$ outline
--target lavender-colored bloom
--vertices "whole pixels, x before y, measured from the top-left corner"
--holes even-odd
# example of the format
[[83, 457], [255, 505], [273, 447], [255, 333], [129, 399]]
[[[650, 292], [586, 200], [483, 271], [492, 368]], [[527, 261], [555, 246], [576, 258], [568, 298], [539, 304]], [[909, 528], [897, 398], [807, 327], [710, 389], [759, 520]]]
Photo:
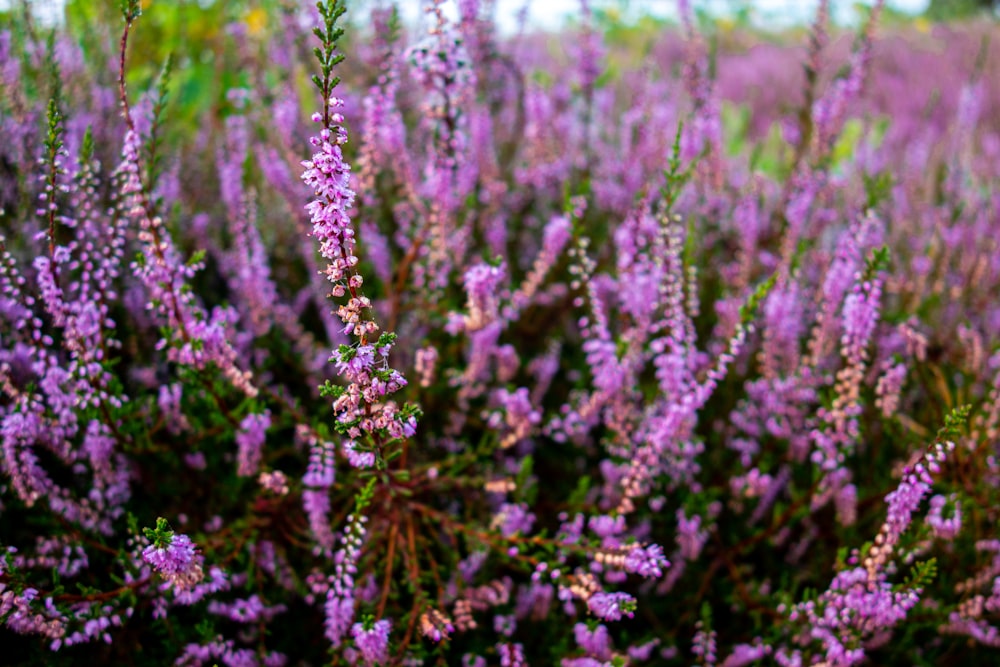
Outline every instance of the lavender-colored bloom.
[[895, 592], [892, 586], [883, 580], [871, 582], [867, 570], [859, 567], [839, 573], [830, 586], [829, 590], [823, 593], [817, 601], [800, 604], [791, 613], [791, 620], [803, 619], [807, 627], [803, 634], [822, 643], [828, 663], [839, 665], [854, 665], [864, 659], [865, 653], [862, 648], [854, 648], [860, 640], [893, 626], [903, 619], [919, 600], [919, 590], [906, 590]]
[[877, 398], [875, 404], [884, 418], [890, 418], [896, 411], [899, 405], [901, 391], [907, 376], [907, 365], [900, 363], [887, 367], [879, 378], [875, 390]]
[[365, 525], [367, 518], [362, 515], [350, 515], [348, 519], [348, 524], [341, 537], [342, 547], [333, 557], [335, 568], [334, 574], [330, 579], [324, 606], [326, 637], [336, 649], [340, 646], [354, 618], [354, 606], [357, 593], [355, 584], [357, 572], [357, 561], [366, 532]]
[[365, 664], [370, 666], [379, 663], [385, 663], [388, 659], [388, 642], [391, 625], [389, 620], [384, 619], [374, 622], [371, 627], [366, 629], [365, 625], [361, 623], [356, 623], [352, 626], [351, 633], [361, 657]]
[[24, 405], [20, 410], [12, 410], [5, 415], [0, 426], [0, 435], [2, 439], [4, 472], [10, 477], [14, 490], [22, 501], [30, 508], [53, 486], [49, 477], [40, 465], [33, 445], [40, 439], [40, 435], [45, 426], [40, 414], [41, 405]]
[[[350, 185], [350, 166], [343, 158], [342, 147], [347, 141], [347, 131], [338, 124], [332, 129], [322, 129], [319, 136], [311, 139], [311, 144], [318, 150], [311, 159], [302, 163], [305, 168], [301, 179], [315, 191], [315, 199], [306, 207], [312, 221], [312, 233], [319, 241], [321, 255], [330, 262], [325, 273], [329, 281], [336, 283], [346, 279], [358, 260], [354, 254], [355, 234], [349, 213], [353, 205], [355, 194]], [[343, 100], [335, 99], [330, 105], [335, 109], [343, 106]], [[333, 119], [336, 124], [343, 121], [341, 113], [333, 113]], [[313, 119], [318, 122], [321, 118], [317, 113]]]
[[523, 503], [504, 503], [493, 518], [492, 525], [498, 528], [504, 537], [510, 537], [517, 533], [524, 535], [529, 534], [536, 518], [534, 514], [528, 511], [527, 506]]
[[677, 510], [677, 517], [678, 525], [676, 538], [681, 554], [686, 560], [696, 561], [709, 537], [708, 531], [701, 529], [702, 517], [695, 515], [688, 519], [682, 510]]
[[[848, 75], [835, 81], [826, 94], [815, 102], [812, 111], [820, 151], [824, 154], [832, 149], [834, 141], [841, 130], [845, 119], [848, 105], [860, 95], [864, 80], [867, 75], [871, 57], [871, 46], [869, 41], [865, 40], [857, 52], [852, 55]], [[876, 12], [871, 19], [875, 20]]]
[[489, 555], [489, 551], [476, 551], [472, 553], [466, 558], [460, 561], [457, 566], [457, 570], [467, 584], [471, 583], [475, 575], [482, 567]]
[[890, 557], [903, 532], [909, 527], [913, 514], [929, 490], [933, 479], [930, 474], [940, 471], [940, 464], [947, 458], [947, 453], [954, 450], [954, 442], [936, 443], [930, 450], [922, 455], [911, 467], [907, 467], [897, 488], [886, 496], [887, 516], [864, 563], [871, 580], [875, 580]]
[[603, 661], [590, 657], [579, 657], [577, 658], [563, 658], [560, 664], [563, 667], [607, 667], [613, 663]]
[[[176, 663], [236, 666], [329, 658], [342, 664], [454, 662], [467, 650], [467, 667], [535, 660], [573, 666], [647, 662], [851, 664], [905, 653], [890, 640], [928, 636], [922, 657], [969, 656], [1000, 643], [1000, 556], [994, 540], [955, 539], [991, 529], [990, 494], [1000, 487], [1000, 303], [992, 296], [1000, 286], [997, 87], [973, 52], [989, 26], [935, 27], [914, 42], [903, 25], [875, 48], [866, 26], [851, 57], [847, 38], [827, 39], [829, 2], [821, 1], [805, 68], [785, 45], [748, 45], [738, 29], [710, 51], [696, 31], [695, 2], [680, 0], [684, 40], [658, 39], [636, 68], [636, 45], [604, 38], [587, 14], [563, 50], [541, 35], [496, 33], [489, 0], [458, 0], [459, 24], [446, 19], [447, 0], [428, 0], [427, 40], [397, 26], [390, 2], [377, 3], [370, 26], [334, 47], [320, 18], [335, 3], [281, 10], [278, 2], [231, 15], [219, 34], [232, 48], [249, 91], [230, 95], [178, 126], [153, 94], [135, 105], [122, 138], [116, 92], [61, 27], [49, 44], [19, 23], [0, 35], [0, 434], [0, 524], [27, 519], [36, 539], [0, 555], [0, 623], [60, 650], [86, 642], [140, 642], [170, 615], [215, 615], [217, 637], [170, 618]], [[331, 108], [327, 81], [311, 159], [302, 167], [298, 55], [317, 24], [323, 81], [340, 48], [357, 67]], [[971, 401], [954, 468], [942, 471], [944, 443], [900, 470], [892, 464], [931, 423], [934, 407]], [[668, 646], [641, 624], [611, 628], [640, 602], [614, 588], [628, 582], [654, 616], [697, 600], [725, 613], [713, 630], [684, 612]], [[149, 549], [128, 532], [129, 492], [142, 485], [139, 509], [191, 514], [190, 537], [160, 532]], [[304, 602], [328, 644], [295, 645], [266, 628], [274, 613]], [[795, 606], [778, 587], [788, 566], [804, 569], [792, 582], [814, 582], [836, 560], [828, 590]], [[830, 506], [841, 524], [871, 525], [872, 513], [888, 513], [864, 554], [839, 539], [857, 534], [825, 526]], [[407, 621], [407, 651], [395, 651], [366, 612]], [[46, 142], [43, 103], [65, 114], [65, 151]], [[873, 272], [864, 260], [882, 244], [891, 250], [892, 272]], [[98, 176], [125, 138], [122, 165], [111, 181]], [[67, 157], [80, 151], [89, 125], [94, 148], [75, 172]], [[563, 655], [518, 641], [549, 632]], [[926, 558], [965, 576], [928, 580]], [[401, 394], [431, 412], [418, 439], [415, 407], [401, 405]], [[766, 612], [769, 646], [754, 635], [756, 611]], [[161, 122], [197, 131], [182, 147]], [[199, 493], [198, 485], [215, 484], [241, 493]], [[409, 387], [390, 355], [419, 379]], [[882, 504], [870, 492], [899, 485]], [[681, 122], [677, 165], [669, 147]], [[981, 61], [996, 61], [996, 39]]]
[[450, 619], [435, 608], [422, 614], [419, 621], [421, 634], [434, 642], [439, 642], [446, 638], [451, 636], [454, 632], [455, 628]]
[[463, 281], [467, 295], [467, 307], [468, 313], [465, 319], [465, 327], [467, 331], [477, 331], [498, 317], [499, 291], [506, 274], [506, 269], [504, 265], [492, 266], [485, 264], [477, 264], [466, 271], [463, 277]]
[[325, 622], [325, 635], [335, 647], [339, 647], [354, 617], [354, 602], [353, 597], [346, 597], [329, 594], [324, 605]]
[[664, 557], [662, 548], [658, 545], [654, 544], [643, 547], [637, 547], [630, 550], [625, 559], [624, 568], [627, 572], [634, 573], [646, 578], [658, 578], [662, 576], [664, 569], [670, 566], [670, 562]]
[[844, 356], [850, 361], [861, 360], [866, 357], [865, 348], [869, 341], [879, 314], [879, 302], [881, 295], [881, 280], [876, 280], [871, 282], [857, 283], [845, 299], [843, 308], [844, 318], [844, 331], [842, 341]]
[[238, 599], [232, 602], [223, 603], [216, 600], [211, 601], [208, 606], [208, 613], [224, 616], [237, 623], [251, 624], [261, 621], [269, 621], [275, 616], [285, 611], [286, 607], [282, 605], [269, 606], [265, 605], [258, 595], [253, 595], [246, 599]]
[[586, 651], [588, 655], [602, 661], [610, 660], [612, 649], [612, 645], [607, 627], [602, 624], [599, 625], [591, 631], [586, 624], [578, 623], [574, 627], [574, 636], [577, 643], [582, 650]]
[[176, 590], [183, 591], [191, 588], [205, 577], [202, 567], [203, 557], [198, 553], [195, 546], [187, 535], [174, 533], [158, 544], [152, 544], [146, 547], [142, 553], [143, 559], [171, 584]]
[[352, 467], [362, 469], [366, 469], [374, 467], [375, 463], [375, 456], [374, 452], [358, 451], [356, 441], [349, 441], [345, 443], [344, 447], [348, 460]]
[[626, 527], [625, 517], [621, 515], [612, 516], [604, 515], [591, 516], [588, 522], [588, 527], [597, 535], [602, 538], [606, 538], [618, 535], [625, 531]]
[[237, 474], [241, 476], [252, 476], [256, 474], [259, 468], [262, 456], [262, 449], [265, 439], [267, 430], [271, 424], [270, 412], [266, 410], [261, 414], [249, 414], [241, 421], [239, 430], [236, 436], [236, 441], [238, 448], [238, 467]]
[[309, 449], [309, 462], [306, 473], [303, 477], [303, 483], [309, 487], [328, 489], [335, 481], [335, 445], [329, 441], [321, 440], [315, 432], [304, 425], [300, 425], [296, 431], [296, 439], [305, 444]]
[[356, 348], [345, 348], [335, 355], [337, 371], [341, 375], [352, 381], [356, 381], [364, 373], [368, 372], [371, 368], [375, 360], [375, 349], [370, 345], [363, 345]]
[[635, 598], [625, 593], [606, 593], [600, 592], [592, 595], [587, 601], [588, 607], [593, 614], [602, 620], [613, 621], [619, 620], [624, 616], [632, 617], [635, 609]]
[[527, 667], [527, 663], [524, 654], [523, 644], [517, 643], [512, 644], [508, 643], [498, 643], [497, 648], [500, 658], [500, 663], [501, 667]]
[[716, 643], [717, 633], [713, 630], [706, 631], [703, 627], [702, 622], [699, 621], [696, 625], [697, 630], [692, 641], [692, 653], [698, 657], [700, 664], [708, 666], [715, 666], [717, 658], [717, 648]]
[[190, 424], [182, 411], [181, 405], [183, 388], [180, 383], [159, 386], [157, 404], [165, 416], [165, 421], [169, 432], [176, 435], [190, 428]]
[[642, 644], [629, 646], [627, 652], [630, 658], [639, 661], [649, 660], [654, 649], [660, 644], [660, 640], [655, 638]]
[[168, 338], [161, 340], [159, 346], [167, 348], [169, 360], [198, 369], [214, 364], [233, 386], [253, 399], [258, 391], [252, 382], [250, 373], [239, 368], [236, 363], [237, 354], [226, 335], [226, 329], [235, 318], [232, 312], [223, 308], [215, 308], [208, 314], [186, 285], [200, 265], [186, 264], [182, 259], [162, 219], [150, 213], [144, 199], [140, 159], [141, 147], [139, 135], [131, 129], [126, 135], [119, 172], [123, 181], [120, 192], [124, 197], [123, 208], [131, 218], [139, 222], [142, 262], [133, 262], [133, 269], [147, 290], [149, 307], [158, 313], [169, 330]]
[[283, 496], [289, 494], [288, 478], [283, 472], [277, 470], [273, 471], [262, 471], [258, 477], [258, 483], [266, 490], [279, 496]]
[[745, 667], [757, 663], [772, 653], [771, 646], [760, 643], [754, 644], [738, 644], [734, 646], [731, 654], [721, 663], [723, 667]]
[[494, 630], [498, 635], [509, 638], [513, 635], [517, 627], [517, 619], [512, 615], [506, 615], [499, 614], [495, 615], [493, 624]]
[[329, 492], [326, 488], [318, 489], [307, 488], [302, 493], [302, 504], [307, 516], [311, 533], [316, 543], [317, 551], [329, 555], [332, 551], [334, 544], [334, 535], [330, 527], [330, 503]]
[[[926, 522], [931, 528], [935, 536], [941, 539], [950, 540], [955, 538], [961, 530], [962, 522], [962, 510], [954, 493], [949, 496], [937, 495], [931, 497], [929, 502], [930, 508], [926, 517]], [[945, 516], [945, 506], [950, 506], [950, 516]]]

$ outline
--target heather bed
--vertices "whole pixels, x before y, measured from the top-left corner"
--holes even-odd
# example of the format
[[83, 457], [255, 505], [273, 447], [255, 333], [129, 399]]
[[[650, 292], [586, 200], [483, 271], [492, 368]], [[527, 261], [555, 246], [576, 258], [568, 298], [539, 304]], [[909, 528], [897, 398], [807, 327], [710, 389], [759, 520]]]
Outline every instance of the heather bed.
[[[745, 49], [746, 34], [702, 34], [684, 1], [680, 29], [640, 34], [610, 30], [583, 5], [580, 24], [556, 36], [498, 35], [486, 2], [461, 1], [457, 21], [431, 3], [423, 27], [404, 28], [391, 8], [377, 8], [342, 30], [341, 6], [289, 3], [123, 6], [119, 23], [98, 20], [72, 2], [67, 23], [51, 34], [14, 11], [0, 29], [0, 637], [11, 664], [371, 665], [949, 664], [991, 661], [1000, 642], [1000, 458], [1000, 260], [1000, 87], [989, 75], [998, 60], [995, 25], [879, 29], [880, 5], [852, 32], [830, 32], [824, 2], [800, 49], [771, 44]], [[180, 48], [164, 65], [158, 49], [169, 12], [186, 12]]]

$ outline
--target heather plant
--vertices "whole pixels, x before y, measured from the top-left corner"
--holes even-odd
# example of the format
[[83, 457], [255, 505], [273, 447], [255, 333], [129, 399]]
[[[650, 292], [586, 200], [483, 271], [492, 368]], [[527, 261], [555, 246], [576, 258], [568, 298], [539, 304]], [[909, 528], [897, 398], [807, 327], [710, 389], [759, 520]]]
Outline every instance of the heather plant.
[[[579, 21], [555, 36], [498, 33], [489, 2], [429, 0], [421, 23], [408, 27], [388, 2], [353, 20], [342, 2], [210, 3], [206, 9], [124, 0], [113, 25], [73, 5], [66, 24], [48, 32], [22, 11], [4, 17], [0, 37], [0, 636], [10, 664], [345, 665], [728, 665], [982, 664], [1000, 647], [1000, 374], [999, 303], [1000, 135], [991, 45], [937, 55], [880, 30], [881, 4], [850, 34], [831, 25], [824, 1], [799, 50], [773, 45], [742, 59], [764, 65], [750, 72], [680, 1], [681, 23], [640, 54], [583, 1]], [[178, 52], [151, 67], [164, 19], [172, 11], [218, 19], [209, 58], [190, 34]], [[920, 33], [934, 47], [996, 29], [978, 25]], [[942, 73], [935, 92], [914, 89], [913, 58]], [[772, 72], [794, 83], [786, 100], [767, 86]]]

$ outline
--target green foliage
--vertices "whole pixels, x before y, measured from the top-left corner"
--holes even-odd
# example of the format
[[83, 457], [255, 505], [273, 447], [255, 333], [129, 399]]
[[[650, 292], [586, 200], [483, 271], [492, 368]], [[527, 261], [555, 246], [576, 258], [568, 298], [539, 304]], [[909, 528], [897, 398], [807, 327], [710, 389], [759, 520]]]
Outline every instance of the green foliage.
[[866, 260], [865, 268], [863, 274], [863, 279], [867, 281], [875, 278], [878, 273], [889, 270], [891, 259], [889, 246], [884, 246], [874, 249]]
[[379, 337], [375, 346], [376, 349], [390, 347], [395, 344], [397, 337], [396, 333], [388, 332], [382, 332]]
[[522, 458], [521, 465], [515, 478], [516, 492], [518, 500], [526, 503], [530, 506], [534, 504], [538, 492], [537, 487], [536, 478], [534, 474], [534, 461], [533, 456], [529, 455]]
[[865, 174], [863, 175], [866, 197], [866, 207], [870, 209], [874, 208], [884, 201], [888, 199], [895, 181], [891, 173], [886, 171], [882, 171], [873, 175]]
[[667, 159], [667, 167], [663, 173], [665, 182], [660, 191], [663, 208], [663, 215], [669, 217], [677, 198], [684, 187], [692, 177], [697, 160], [683, 168], [681, 162], [681, 141], [683, 130], [683, 123], [678, 123], [674, 140]]
[[914, 563], [907, 578], [896, 590], [900, 591], [905, 590], [922, 591], [932, 584], [937, 576], [937, 561], [934, 557], [926, 560]]
[[938, 432], [937, 439], [941, 441], [960, 437], [963, 429], [967, 423], [972, 410], [972, 405], [961, 405], [955, 407], [945, 416], [944, 425]]
[[147, 191], [151, 192], [155, 190], [155, 184], [162, 168], [162, 156], [159, 150], [162, 139], [162, 125], [164, 121], [164, 112], [166, 108], [171, 77], [174, 65], [174, 57], [172, 53], [168, 53], [154, 87], [154, 99], [149, 140], [146, 144], [146, 165], [147, 171], [144, 185]]
[[51, 169], [56, 169], [55, 162], [59, 152], [64, 147], [63, 137], [64, 133], [63, 118], [58, 106], [58, 102], [56, 98], [49, 99], [47, 110], [47, 124], [48, 128], [44, 144], [47, 154], [47, 158]]
[[743, 325], [749, 324], [755, 316], [760, 305], [766, 298], [776, 283], [777, 279], [777, 274], [771, 274], [765, 281], [758, 285], [750, 295], [746, 301], [740, 308], [740, 320]]
[[165, 549], [170, 546], [175, 532], [170, 529], [168, 521], [162, 517], [157, 517], [155, 528], [144, 528], [143, 533], [156, 549]]
[[346, 8], [341, 0], [321, 0], [316, 6], [324, 26], [314, 28], [313, 33], [320, 42], [321, 47], [315, 47], [313, 52], [320, 65], [321, 75], [313, 75], [312, 80], [316, 87], [320, 90], [323, 100], [323, 126], [329, 128], [331, 123], [330, 114], [330, 97], [334, 88], [339, 84], [340, 78], [333, 75], [333, 68], [338, 64], [343, 61], [345, 56], [337, 50], [338, 41], [343, 37], [344, 31], [337, 23], [346, 11]]
[[864, 142], [869, 142], [873, 148], [877, 148], [880, 144], [888, 127], [887, 119], [882, 119], [871, 127], [864, 119], [852, 118], [846, 121], [839, 137], [833, 147], [830, 159], [831, 168], [836, 171], [853, 162], [858, 147]]
[[119, 4], [121, 13], [123, 18], [126, 23], [131, 23], [141, 15], [141, 0], [120, 0]]
[[932, 20], [942, 21], [968, 19], [978, 14], [983, 14], [996, 11], [1000, 6], [997, 0], [931, 0], [926, 11], [926, 16]]
[[376, 477], [371, 477], [357, 495], [355, 503], [355, 511], [358, 513], [362, 513], [371, 503], [374, 493], [376, 482]]

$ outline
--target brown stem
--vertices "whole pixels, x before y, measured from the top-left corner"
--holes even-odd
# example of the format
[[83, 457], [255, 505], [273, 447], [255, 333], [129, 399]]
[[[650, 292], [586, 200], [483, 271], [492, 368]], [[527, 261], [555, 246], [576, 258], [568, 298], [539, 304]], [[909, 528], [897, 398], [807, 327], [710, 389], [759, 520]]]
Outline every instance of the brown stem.
[[418, 614], [422, 603], [419, 585], [419, 572], [418, 557], [412, 515], [406, 517], [406, 525], [407, 549], [406, 553], [409, 570], [408, 576], [415, 592], [413, 605], [409, 614], [408, 626], [398, 652], [401, 659], [412, 640]]
[[[131, 582], [113, 590], [101, 593], [85, 594], [66, 594], [58, 595], [53, 598], [56, 602], [64, 602], [68, 603], [81, 602], [99, 602], [113, 599], [127, 592], [141, 587], [150, 582], [151, 577], [148, 577]], [[48, 594], [40, 592], [39, 597], [43, 597]]]
[[390, 529], [388, 537], [388, 553], [386, 559], [386, 564], [381, 596], [376, 612], [376, 619], [382, 619], [390, 590], [392, 579], [392, 572], [395, 559], [395, 550], [398, 533], [398, 522], [394, 520]]
[[411, 267], [424, 243], [429, 232], [429, 225], [424, 225], [402, 259], [396, 273], [396, 277], [392, 289], [392, 306], [387, 328], [388, 331], [394, 331], [397, 325], [402, 305], [402, 294], [409, 276]]

